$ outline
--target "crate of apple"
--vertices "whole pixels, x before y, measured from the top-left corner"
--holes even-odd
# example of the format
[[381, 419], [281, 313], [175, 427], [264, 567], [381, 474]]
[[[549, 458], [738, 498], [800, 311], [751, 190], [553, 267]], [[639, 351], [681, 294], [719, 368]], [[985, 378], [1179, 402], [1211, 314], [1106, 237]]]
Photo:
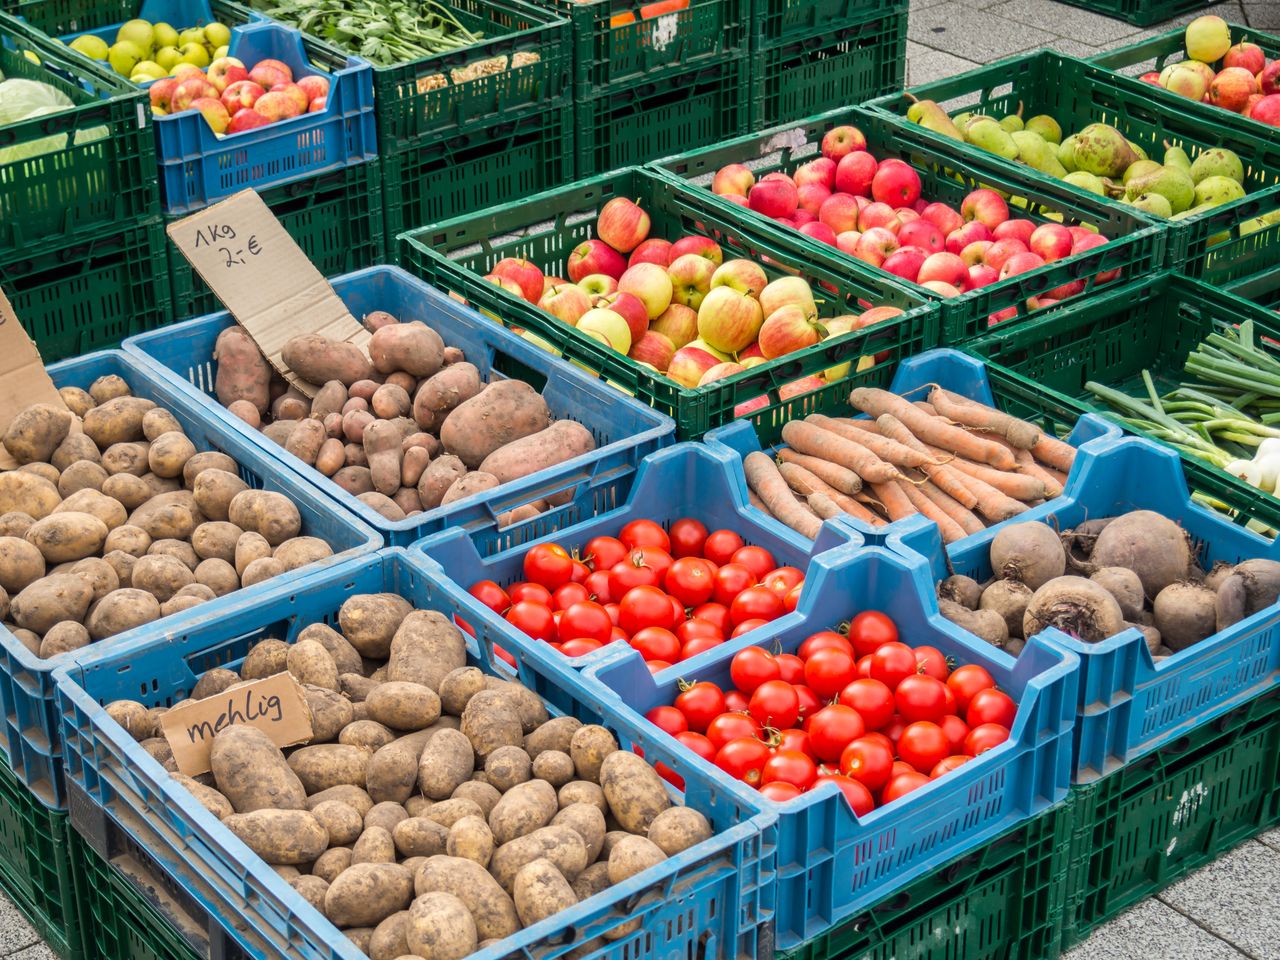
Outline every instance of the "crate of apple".
[[172, 76], [153, 82], [149, 88], [152, 113], [158, 116], [166, 116], [192, 110], [199, 111], [216, 135], [232, 135], [309, 113], [319, 113], [325, 111], [330, 85], [329, 79], [319, 73], [295, 77], [291, 66], [277, 59], [262, 59], [250, 67], [237, 58], [225, 56], [214, 60], [205, 71], [191, 64], [179, 64]]
[[851, 619], [846, 632], [816, 631], [801, 643], [795, 654], [775, 653], [754, 645], [740, 650], [730, 661], [730, 689], [705, 680], [684, 685], [672, 704], [652, 708], [645, 717], [703, 758], [777, 802], [790, 800], [829, 781], [837, 785], [859, 817], [931, 782], [1007, 740], [1018, 708], [981, 664], [952, 667], [941, 652], [933, 646], [912, 647], [900, 640], [894, 621], [880, 611], [863, 611]]
[[709, 530], [695, 517], [675, 520], [668, 529], [649, 519], [631, 520], [614, 536], [596, 536], [581, 546], [581, 558], [557, 544], [537, 544], [523, 556], [523, 579], [504, 588], [490, 579], [472, 584], [468, 592], [526, 636], [545, 642], [569, 658], [587, 655], [616, 640], [630, 644], [654, 673], [762, 626], [794, 610], [803, 587], [803, 573], [795, 567], [779, 566], [770, 550], [747, 543], [732, 529]]
[[[618, 196], [600, 208], [593, 237], [578, 245], [566, 259], [567, 278], [548, 277], [531, 261], [508, 257], [496, 263], [485, 279], [530, 302], [592, 338], [688, 388], [696, 388], [904, 312], [895, 306], [874, 307], [857, 314], [820, 318], [815, 294], [805, 278], [788, 275], [771, 280], [761, 264], [746, 258], [726, 259], [719, 243], [705, 236], [684, 236], [673, 241], [651, 236], [651, 218], [636, 202]], [[795, 393], [825, 385], [825, 379], [808, 377], [794, 384]]]
[[[716, 171], [710, 189], [727, 201], [749, 209], [879, 269], [925, 288], [941, 298], [952, 298], [1107, 243], [1107, 238], [1089, 228], [1013, 217], [1005, 199], [996, 190], [981, 188], [971, 191], [957, 207], [923, 198], [920, 175], [908, 163], [896, 158], [878, 159], [866, 150], [866, 139], [855, 126], [845, 125], [830, 129], [822, 139], [820, 156], [799, 166], [792, 174], [777, 171], [757, 179], [744, 164], [729, 164]], [[1087, 284], [1082, 278], [1049, 290], [1028, 302], [1031, 309], [1047, 306], [1081, 293]], [[991, 316], [994, 323], [1016, 315], [1016, 308], [1009, 308]], [[1120, 271], [1108, 271], [1098, 276], [1098, 283], [1114, 279]]]

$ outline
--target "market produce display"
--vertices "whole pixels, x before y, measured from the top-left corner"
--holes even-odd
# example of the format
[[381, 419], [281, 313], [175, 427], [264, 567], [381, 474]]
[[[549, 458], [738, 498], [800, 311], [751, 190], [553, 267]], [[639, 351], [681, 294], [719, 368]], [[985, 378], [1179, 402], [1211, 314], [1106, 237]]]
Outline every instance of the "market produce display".
[[181, 63], [203, 69], [226, 55], [232, 31], [227, 25], [215, 21], [202, 25], [174, 26], [164, 22], [152, 23], [146, 19], [138, 18], [127, 21], [119, 27], [110, 46], [101, 33], [83, 33], [68, 41], [68, 46], [93, 59], [105, 62], [116, 73], [135, 83], [142, 84], [169, 76], [177, 76], [175, 70]]
[[801, 643], [795, 654], [775, 653], [754, 645], [735, 653], [730, 666], [731, 690], [703, 680], [684, 686], [672, 705], [653, 708], [646, 717], [695, 753], [775, 801], [783, 803], [827, 782], [836, 784], [857, 816], [894, 802], [1007, 740], [1018, 708], [980, 664], [952, 665], [937, 648], [903, 643], [892, 619], [878, 611], [861, 611], [849, 621], [847, 634], [830, 630], [813, 633]]
[[[9, 125], [51, 114], [76, 106], [75, 102], [64, 93], [48, 83], [20, 77], [5, 78], [0, 73], [0, 125]], [[0, 164], [7, 164], [62, 150], [68, 145], [68, 133], [55, 133], [48, 136], [0, 147]], [[90, 144], [108, 136], [108, 128], [104, 126], [74, 132], [73, 145]]]
[[824, 520], [845, 514], [876, 526], [919, 514], [937, 523], [945, 543], [952, 543], [1061, 494], [1075, 457], [1075, 448], [1026, 422], [936, 386], [918, 400], [863, 386], [852, 390], [849, 403], [866, 418], [839, 418], [815, 414], [783, 425], [777, 462], [763, 451], [746, 455], [743, 465], [755, 505], [811, 539]]
[[[389, 520], [396, 521], [449, 504], [595, 450], [595, 438], [578, 421], [553, 419], [543, 395], [522, 380], [494, 378], [487, 384], [458, 348], [446, 346], [438, 333], [422, 321], [402, 321], [381, 310], [365, 315], [363, 323], [373, 334], [366, 353], [352, 343], [331, 341], [313, 334], [295, 336], [284, 344], [282, 357], [292, 371], [315, 387], [312, 397], [289, 385], [272, 368], [245, 329], [233, 324], [220, 334], [215, 347], [217, 399], [232, 413]], [[549, 507], [545, 500], [521, 507], [510, 523], [535, 515]]]
[[[417, 610], [398, 594], [355, 594], [343, 602], [333, 626], [312, 622], [290, 644], [273, 637], [256, 642], [238, 668], [208, 670], [180, 706], [227, 693], [238, 683], [288, 673], [301, 685], [312, 713], [311, 740], [282, 752], [262, 731], [247, 725], [230, 725], [212, 737], [209, 775], [183, 777], [160, 727], [166, 709], [125, 700], [108, 703], [106, 712], [232, 833], [289, 881], [290, 885], [371, 958], [460, 958], [587, 899], [711, 837], [711, 824], [701, 811], [677, 803], [650, 764], [620, 746], [608, 729], [550, 713], [542, 700], [523, 684], [487, 675], [469, 662], [463, 636], [447, 617], [433, 610]], [[632, 933], [639, 920], [623, 922], [603, 935], [606, 942]]]
[[316, 73], [295, 77], [289, 64], [275, 59], [263, 59], [248, 67], [238, 59], [224, 55], [214, 60], [207, 69], [181, 64], [174, 68], [173, 74], [150, 84], [149, 93], [152, 112], [159, 117], [198, 109], [216, 134], [235, 134], [308, 113], [324, 112], [330, 85], [328, 78]]
[[68, 410], [38, 403], [16, 414], [3, 436], [4, 447], [22, 466], [0, 474], [0, 620], [19, 641], [43, 659], [71, 651], [332, 556], [328, 542], [303, 534], [298, 507], [282, 493], [252, 489], [241, 479], [236, 462], [224, 453], [197, 450], [172, 414], [149, 400], [133, 396], [121, 377], [106, 375], [85, 390], [66, 386], [60, 391]]
[[581, 558], [557, 544], [538, 544], [523, 556], [524, 580], [503, 587], [489, 579], [470, 585], [469, 593], [525, 635], [548, 644], [568, 657], [584, 656], [614, 641], [626, 642], [641, 655], [654, 673], [760, 627], [797, 608], [805, 574], [793, 566], [779, 566], [768, 549], [748, 544], [732, 529], [709, 530], [697, 518], [683, 517], [670, 524], [669, 530], [647, 518], [630, 521], [615, 536], [596, 536], [580, 546]]

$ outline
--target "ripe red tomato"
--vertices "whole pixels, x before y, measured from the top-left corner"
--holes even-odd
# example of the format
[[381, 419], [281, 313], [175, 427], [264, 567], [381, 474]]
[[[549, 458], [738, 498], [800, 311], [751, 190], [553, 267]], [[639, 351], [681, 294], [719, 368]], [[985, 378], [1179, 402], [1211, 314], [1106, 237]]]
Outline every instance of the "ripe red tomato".
[[894, 693], [895, 703], [898, 713], [908, 722], [927, 720], [938, 724], [944, 714], [946, 697], [944, 684], [933, 677], [921, 674], [913, 674], [901, 680]]
[[795, 567], [785, 566], [770, 571], [760, 578], [760, 582], [776, 594], [784, 603], [789, 593], [803, 582], [804, 573]]
[[672, 664], [666, 661], [652, 660], [654, 661], [645, 661], [645, 665], [651, 675], [655, 675], [666, 669], [670, 668]]
[[718, 716], [725, 712], [725, 700], [723, 692], [716, 684], [706, 681], [700, 681], [685, 687], [675, 698], [674, 705], [685, 717], [688, 723], [688, 728], [699, 733], [705, 733], [709, 724]]
[[882, 744], [885, 748], [889, 750], [892, 756], [894, 746], [893, 742], [881, 732], [875, 731], [864, 734], [863, 740], [872, 740]]
[[993, 689], [979, 690], [970, 700], [964, 717], [972, 729], [988, 722], [998, 724], [1008, 729], [1012, 728], [1016, 714], [1016, 705], [1009, 696], [1001, 691]]
[[586, 638], [574, 638], [560, 644], [560, 652], [568, 657], [575, 657], [584, 656], [601, 648], [602, 644], [595, 640]]
[[881, 795], [881, 803], [886, 805], [931, 782], [927, 775], [912, 771], [914, 772], [903, 773], [891, 779]]
[[573, 559], [572, 564], [573, 564], [570, 579], [571, 582], [580, 584], [585, 583], [586, 579], [591, 573], [591, 568], [581, 561], [577, 559]]
[[708, 535], [705, 525], [696, 519], [687, 517], [679, 519], [672, 523], [669, 534], [671, 552], [674, 558], [693, 557], [701, 557], [703, 550], [703, 546]]
[[615, 628], [619, 626], [620, 608], [619, 604], [615, 602], [602, 604], [603, 605], [611, 620]]
[[666, 591], [677, 599], [686, 607], [696, 607], [709, 601], [714, 591], [714, 571], [705, 559], [694, 557], [685, 557], [674, 561], [664, 577], [664, 584]]
[[775, 659], [780, 671], [779, 679], [794, 684], [804, 684], [804, 663], [799, 657], [792, 654], [776, 654]]
[[746, 713], [726, 712], [713, 719], [706, 729], [706, 736], [717, 751], [730, 741], [735, 739], [746, 738], [758, 739], [763, 731], [761, 725]]
[[512, 604], [523, 602], [531, 602], [550, 607], [552, 603], [552, 593], [545, 587], [537, 583], [520, 582], [513, 585], [507, 590]]
[[658, 587], [662, 579], [654, 568], [644, 564], [642, 553], [636, 552], [629, 555], [609, 570], [609, 593], [611, 597], [621, 598], [631, 589], [638, 586]]
[[995, 688], [995, 681], [985, 668], [977, 664], [968, 664], [957, 667], [945, 681], [955, 697], [957, 711], [961, 713], [966, 711], [972, 698], [979, 690]]
[[754, 786], [761, 784], [762, 772], [772, 753], [771, 748], [759, 740], [752, 738], [738, 738], [727, 743], [718, 750], [714, 762], [730, 776]]
[[720, 529], [709, 534], [704, 544], [703, 555], [718, 566], [724, 565], [730, 562], [734, 553], [744, 545], [742, 538], [735, 532], [725, 529]]
[[804, 582], [803, 580], [789, 591], [784, 599], [784, 608], [787, 613], [792, 612], [796, 610], [804, 587]]
[[498, 584], [491, 580], [483, 580], [472, 585], [468, 592], [482, 604], [494, 612], [502, 615], [511, 605], [510, 597]]
[[671, 608], [672, 622], [673, 627], [685, 621], [686, 619], [686, 612], [684, 607], [678, 599], [668, 594], [667, 596]]
[[744, 589], [733, 598], [730, 604], [730, 619], [736, 626], [750, 620], [772, 621], [783, 614], [782, 601], [764, 585], [757, 584]]
[[721, 644], [723, 640], [710, 637], [698, 637], [682, 645], [680, 660], [686, 661]]
[[725, 690], [726, 708], [726, 712], [740, 713], [745, 714], [749, 706], [749, 698], [742, 691], [735, 689]]
[[626, 591], [619, 605], [619, 627], [632, 636], [644, 627], [660, 627], [668, 630], [675, 626], [672, 606], [669, 597], [655, 586], [638, 586]]
[[658, 577], [657, 585], [663, 585], [666, 576], [674, 562], [669, 553], [659, 548], [650, 546], [642, 546], [634, 549], [629, 556], [632, 561], [650, 568], [654, 570]]
[[651, 520], [639, 519], [627, 523], [618, 534], [618, 538], [629, 548], [633, 549], [647, 546], [657, 547], [664, 551], [669, 552], [671, 546], [669, 537], [665, 530], [657, 523]]
[[799, 717], [802, 722], [806, 720], [823, 707], [823, 703], [810, 688], [802, 684], [794, 685], [800, 705]]
[[597, 536], [588, 541], [584, 548], [585, 559], [591, 566], [594, 571], [606, 571], [624, 559], [629, 551], [626, 545], [620, 540], [614, 537], [606, 536]]
[[872, 656], [868, 655], [858, 659], [857, 664], [857, 670], [859, 678], [870, 679], [870, 668], [872, 660]]
[[663, 660], [669, 662], [679, 661], [681, 653], [681, 645], [675, 635], [669, 630], [660, 627], [650, 626], [638, 630], [630, 640], [631, 646], [640, 653], [645, 660]]
[[800, 796], [802, 792], [799, 788], [790, 783], [782, 781], [775, 781], [762, 785], [759, 789], [760, 794], [770, 800], [779, 803], [790, 801]]
[[[619, 627], [615, 624], [611, 632], [610, 642], [619, 641], [626, 642], [630, 641], [628, 635]], [[611, 617], [615, 615], [617, 611], [611, 611]]]
[[840, 769], [842, 773], [861, 782], [870, 790], [878, 791], [889, 781], [893, 764], [893, 751], [890, 745], [870, 737], [862, 737], [853, 741], [846, 746], [840, 757]]
[[781, 729], [794, 726], [799, 720], [799, 700], [793, 686], [780, 680], [770, 680], [758, 686], [751, 695], [748, 708], [750, 715], [764, 726]]
[[927, 773], [939, 762], [951, 753], [950, 745], [945, 734], [938, 725], [927, 721], [919, 721], [906, 726], [898, 742], [898, 753], [900, 758], [921, 773]]
[[969, 732], [969, 727], [960, 717], [948, 713], [937, 722], [947, 738], [952, 755], [964, 753], [964, 742]]
[[691, 618], [710, 622], [718, 628], [723, 636], [727, 636], [733, 627], [730, 621], [728, 606], [716, 603], [705, 603], [695, 608], [690, 614]]
[[748, 619], [735, 626], [729, 638], [736, 638], [766, 625], [767, 621], [759, 619]]
[[799, 647], [797, 654], [802, 660], [807, 660], [818, 651], [824, 649], [837, 649], [852, 654], [853, 649], [847, 638], [840, 634], [833, 631], [819, 631], [806, 638]]
[[552, 593], [552, 606], [554, 610], [565, 610], [575, 604], [592, 600], [590, 594], [585, 584], [571, 582], [562, 585]]
[[793, 784], [803, 791], [808, 789], [817, 777], [817, 767], [812, 758], [804, 753], [796, 751], [777, 751], [766, 761], [761, 772], [761, 783], [769, 783], [779, 781]]
[[915, 647], [915, 654], [919, 670], [923, 674], [943, 682], [947, 680], [949, 672], [945, 656], [936, 648], [928, 645]]
[[549, 642], [554, 641], [557, 636], [556, 626], [553, 613], [549, 607], [528, 601], [523, 601], [514, 604], [507, 612], [505, 619], [520, 631], [533, 638]]
[[674, 706], [662, 705], [650, 709], [645, 715], [647, 720], [668, 734], [673, 736], [689, 729], [685, 715]]
[[707, 621], [698, 619], [688, 619], [678, 624], [675, 632], [681, 643], [686, 645], [693, 640], [711, 640], [717, 643], [724, 641], [724, 637], [720, 630], [713, 624]]
[[871, 812], [875, 807], [874, 797], [868, 788], [862, 783], [857, 780], [841, 774], [824, 774], [817, 777], [813, 785], [813, 790], [825, 783], [834, 783], [844, 796], [854, 814], [859, 817], [863, 816]]
[[750, 646], [741, 650], [733, 656], [730, 666], [730, 676], [735, 686], [745, 694], [749, 695], [765, 682], [779, 679], [781, 671], [772, 654], [758, 646]]
[[804, 729], [791, 728], [778, 731], [775, 738], [776, 742], [771, 743], [775, 751], [797, 751], [814, 757], [808, 733]]
[[553, 590], [564, 583], [569, 582], [573, 567], [572, 559], [564, 548], [554, 544], [540, 544], [531, 548], [523, 557], [523, 569], [526, 580], [540, 584], [549, 590]]
[[758, 582], [776, 568], [776, 562], [771, 552], [762, 547], [753, 545], [739, 548], [732, 556], [730, 562], [744, 566], [751, 571]]
[[865, 725], [861, 716], [855, 709], [839, 704], [834, 704], [822, 708], [811, 717], [807, 728], [814, 755], [821, 761], [838, 761], [846, 747], [865, 733]]
[[590, 574], [583, 584], [595, 601], [606, 605], [614, 600], [609, 591], [609, 570], [596, 570]]
[[1005, 742], [1009, 736], [1009, 729], [997, 723], [983, 723], [970, 731], [964, 742], [964, 752], [975, 757]]
[[805, 683], [823, 700], [835, 697], [847, 686], [854, 681], [856, 674], [856, 665], [852, 656], [845, 651], [829, 648], [816, 651], [805, 660]]
[[849, 638], [854, 647], [856, 655], [860, 657], [872, 654], [884, 644], [897, 641], [898, 632], [891, 618], [878, 611], [863, 611], [856, 615], [850, 623]]
[[602, 605], [590, 600], [574, 604], [563, 611], [558, 626], [558, 634], [561, 642], [581, 638], [592, 639], [601, 644], [607, 643], [611, 639], [613, 624], [608, 612]]
[[902, 774], [918, 772], [910, 764], [900, 760], [895, 760], [891, 769], [891, 773], [890, 780]]
[[714, 577], [715, 583], [713, 598], [716, 602], [729, 605], [736, 596], [744, 590], [756, 584], [755, 578], [746, 567], [735, 564], [727, 564], [720, 567], [716, 572]]
[[894, 693], [882, 681], [866, 678], [860, 678], [851, 682], [840, 692], [839, 702], [858, 711], [868, 730], [880, 730], [889, 722], [895, 711]]
[[871, 677], [880, 681], [894, 691], [902, 680], [916, 673], [916, 663], [913, 651], [907, 645], [896, 642], [891, 642], [883, 645], [873, 653], [870, 668]]
[[895, 713], [885, 725], [880, 730], [892, 743], [896, 753], [900, 738], [906, 727], [905, 723], [899, 715]]
[[691, 730], [676, 734], [676, 738], [681, 744], [701, 758], [713, 763], [716, 751], [707, 737], [703, 734]]
[[957, 754], [945, 758], [934, 767], [930, 772], [930, 779], [936, 779], [963, 765], [971, 759], [969, 756]]

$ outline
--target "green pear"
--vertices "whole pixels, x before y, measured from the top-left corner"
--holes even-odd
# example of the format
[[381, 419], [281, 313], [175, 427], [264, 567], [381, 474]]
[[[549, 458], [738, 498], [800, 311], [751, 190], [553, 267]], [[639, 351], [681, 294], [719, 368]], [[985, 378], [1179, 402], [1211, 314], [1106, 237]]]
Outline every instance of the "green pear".
[[1181, 212], [1192, 206], [1195, 199], [1195, 186], [1189, 174], [1175, 167], [1160, 166], [1156, 171], [1131, 179], [1126, 186], [1126, 194], [1131, 199], [1147, 194], [1158, 194], [1168, 201], [1173, 213]]
[[1191, 162], [1189, 157], [1181, 147], [1166, 145], [1166, 151], [1164, 157], [1164, 164], [1167, 166], [1176, 166], [1184, 170], [1189, 171], [1191, 167]]
[[1126, 142], [1139, 160], [1144, 160], [1149, 159], [1144, 149], [1140, 146], [1132, 141], [1125, 140]]
[[908, 120], [947, 137], [963, 142], [963, 136], [960, 130], [952, 120], [936, 102], [929, 100], [917, 100], [912, 103], [907, 112]]
[[1233, 151], [1221, 147], [1200, 152], [1190, 167], [1191, 178], [1198, 184], [1205, 179], [1213, 177], [1226, 177], [1242, 185], [1244, 180], [1243, 166], [1239, 158]]
[[993, 153], [1006, 159], [1012, 160], [1018, 158], [1018, 149], [1010, 134], [995, 121], [988, 118], [974, 120], [964, 131], [968, 142], [980, 149]]
[[1018, 159], [1029, 167], [1059, 179], [1065, 178], [1067, 171], [1057, 159], [1056, 149], [1036, 133], [1024, 130], [1013, 131], [1011, 136], [1019, 152]]
[[1059, 161], [1068, 172], [1073, 172], [1079, 169], [1075, 160], [1075, 148], [1077, 141], [1077, 135], [1073, 134], [1062, 140], [1057, 151]]
[[1134, 207], [1162, 218], [1168, 218], [1172, 216], [1173, 212], [1170, 202], [1162, 195], [1158, 193], [1145, 193], [1128, 202]]
[[1129, 165], [1139, 159], [1123, 136], [1116, 129], [1105, 124], [1095, 123], [1088, 126], [1078, 134], [1074, 155], [1075, 161], [1078, 168], [1099, 176], [1110, 177], [1119, 177]]
[[1020, 116], [1016, 115], [1007, 115], [999, 120], [1000, 125], [1008, 132], [1012, 133], [1024, 130], [1024, 124]]
[[1055, 145], [1060, 144], [1062, 137], [1061, 127], [1053, 117], [1046, 115], [1036, 115], [1026, 121], [1025, 129], [1038, 134], [1047, 142]]
[[1126, 186], [1134, 179], [1141, 176], [1155, 172], [1161, 169], [1161, 164], [1150, 160], [1139, 160], [1129, 166], [1125, 171], [1123, 175], [1122, 181]]
[[1206, 177], [1195, 185], [1194, 196], [1196, 205], [1203, 205], [1218, 206], [1245, 197], [1245, 192], [1241, 184], [1230, 177], [1216, 175]]
[[1090, 173], [1083, 171], [1072, 171], [1062, 178], [1065, 182], [1084, 190], [1102, 196], [1107, 194], [1106, 188], [1102, 179]]

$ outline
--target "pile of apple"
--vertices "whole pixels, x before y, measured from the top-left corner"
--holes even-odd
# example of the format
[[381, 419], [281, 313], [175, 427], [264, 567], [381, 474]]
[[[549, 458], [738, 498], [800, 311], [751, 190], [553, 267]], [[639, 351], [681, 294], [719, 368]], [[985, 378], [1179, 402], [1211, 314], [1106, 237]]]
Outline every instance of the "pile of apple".
[[[922, 185], [916, 170], [900, 159], [878, 160], [866, 150], [865, 136], [854, 126], [838, 126], [824, 134], [820, 156], [798, 167], [793, 174], [774, 172], [759, 179], [743, 164], [729, 164], [715, 173], [711, 189], [725, 200], [748, 208], [882, 270], [950, 298], [1107, 243], [1107, 239], [1089, 228], [1012, 218], [1005, 199], [993, 189], [975, 189], [964, 198], [958, 210], [942, 202], [929, 202], [921, 197]], [[1049, 305], [1084, 291], [1084, 279], [1059, 286], [1028, 302], [1032, 309]], [[992, 316], [997, 321], [1015, 314], [1015, 307]], [[1098, 276], [1100, 283], [1115, 278], [1116, 270]]]
[[263, 59], [250, 68], [236, 58], [226, 56], [214, 60], [205, 71], [191, 64], [178, 64], [173, 76], [156, 81], [149, 88], [152, 113], [159, 116], [175, 114], [190, 110], [199, 111], [216, 134], [234, 134], [298, 116], [304, 113], [325, 111], [330, 83], [326, 77], [314, 73], [295, 80], [290, 66], [277, 59]]
[[[672, 241], [650, 237], [651, 217], [628, 197], [608, 200], [597, 217], [594, 237], [578, 245], [566, 260], [567, 279], [547, 276], [531, 261], [508, 257], [496, 263], [485, 279], [522, 298], [618, 352], [688, 388], [698, 387], [901, 313], [897, 307], [874, 307], [860, 314], [819, 319], [814, 293], [805, 279], [787, 275], [771, 282], [760, 264], [748, 259], [725, 260], [720, 245], [708, 237], [688, 236]], [[828, 379], [807, 376], [782, 397], [824, 386]], [[849, 370], [846, 363], [827, 374], [841, 377]]]
[[1184, 47], [1189, 59], [1167, 65], [1162, 71], [1145, 73], [1140, 79], [1186, 97], [1214, 105], [1268, 125], [1280, 127], [1280, 58], [1268, 63], [1264, 51], [1256, 44], [1243, 40], [1233, 44], [1229, 25], [1220, 16], [1206, 15], [1193, 20], [1185, 30]]

